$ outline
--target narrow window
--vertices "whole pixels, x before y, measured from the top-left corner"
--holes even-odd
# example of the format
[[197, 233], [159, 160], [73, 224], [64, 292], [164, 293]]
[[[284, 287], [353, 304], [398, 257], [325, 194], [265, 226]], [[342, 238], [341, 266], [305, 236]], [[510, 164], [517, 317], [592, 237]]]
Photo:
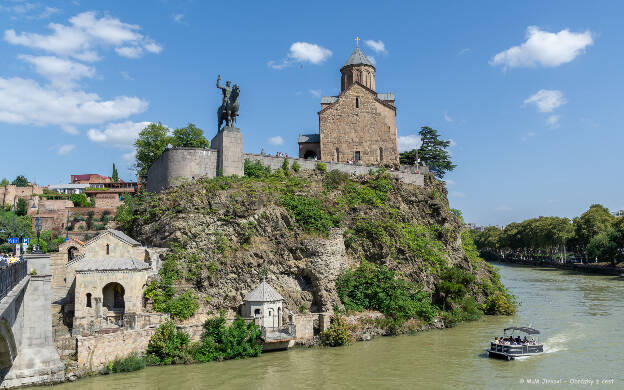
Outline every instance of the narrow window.
[[356, 106], [355, 104], [356, 108], [359, 108], [359, 97], [356, 97]]
[[336, 148], [336, 161], [339, 162], [340, 162], [340, 155], [339, 148]]
[[383, 148], [381, 147], [379, 147], [379, 157], [380, 161], [383, 161]]
[[86, 307], [92, 307], [91, 298], [92, 297], [91, 293], [87, 293], [86, 296]]
[[255, 309], [254, 312], [254, 316], [258, 317], [261, 314], [260, 309]]
[[109, 244], [106, 244], [106, 255], [109, 255], [110, 253], [110, 249]]
[[361, 156], [360, 151], [355, 151], [354, 156], [354, 158], [356, 162], [361, 160]]

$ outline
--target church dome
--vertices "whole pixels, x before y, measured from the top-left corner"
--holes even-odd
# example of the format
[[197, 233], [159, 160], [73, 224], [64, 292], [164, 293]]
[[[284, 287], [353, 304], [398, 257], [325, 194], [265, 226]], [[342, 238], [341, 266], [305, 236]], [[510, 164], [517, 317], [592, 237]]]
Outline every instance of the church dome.
[[356, 47], [355, 49], [347, 60], [343, 66], [344, 67], [352, 65], [365, 65], [374, 66], [372, 62], [370, 60], [359, 48], [360, 47]]

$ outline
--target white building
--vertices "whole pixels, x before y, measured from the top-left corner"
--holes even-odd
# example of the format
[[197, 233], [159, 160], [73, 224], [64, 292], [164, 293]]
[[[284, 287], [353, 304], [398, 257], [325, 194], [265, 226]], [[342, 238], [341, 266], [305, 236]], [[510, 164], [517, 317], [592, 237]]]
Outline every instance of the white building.
[[244, 299], [241, 315], [245, 318], [254, 318], [254, 322], [261, 327], [272, 328], [276, 328], [282, 326], [283, 322], [282, 318], [283, 314], [282, 304], [284, 299], [274, 288], [264, 281], [247, 295]]
[[77, 194], [84, 193], [85, 188], [89, 187], [89, 184], [58, 184], [56, 185], [51, 185], [47, 188], [52, 191], [55, 191], [62, 194]]

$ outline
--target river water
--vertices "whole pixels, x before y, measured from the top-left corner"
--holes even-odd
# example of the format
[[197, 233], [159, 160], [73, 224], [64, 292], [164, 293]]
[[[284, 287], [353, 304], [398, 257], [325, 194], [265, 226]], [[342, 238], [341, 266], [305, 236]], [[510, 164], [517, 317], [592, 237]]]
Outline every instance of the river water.
[[[298, 348], [283, 352], [265, 353], [260, 358], [184, 366], [152, 367], [133, 373], [98, 376], [56, 386], [57, 390], [134, 389], [315, 389], [530, 389], [582, 389], [587, 388], [624, 389], [624, 348], [623, 342], [624, 310], [624, 279], [608, 276], [595, 276], [548, 268], [540, 269], [496, 264], [501, 273], [503, 283], [517, 296], [521, 304], [518, 314], [513, 317], [488, 317], [445, 330], [424, 332], [413, 336], [383, 337], [341, 348]], [[490, 338], [501, 334], [504, 327], [513, 325], [526, 326], [530, 324], [541, 330], [546, 354], [510, 362], [486, 358], [485, 350]]]

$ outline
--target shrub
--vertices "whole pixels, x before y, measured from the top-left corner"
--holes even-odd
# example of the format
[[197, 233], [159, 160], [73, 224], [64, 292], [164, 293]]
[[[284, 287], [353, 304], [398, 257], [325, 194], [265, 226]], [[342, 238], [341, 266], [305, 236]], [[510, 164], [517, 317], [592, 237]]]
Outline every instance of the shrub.
[[353, 337], [351, 333], [351, 328], [345, 319], [345, 318], [337, 314], [332, 317], [330, 327], [320, 334], [321, 345], [334, 347], [348, 345], [353, 342]]
[[326, 172], [327, 170], [327, 165], [324, 163], [320, 162], [316, 164], [316, 169], [320, 172]]
[[259, 161], [253, 161], [246, 159], [244, 163], [244, 175], [249, 177], [256, 178], [264, 178], [268, 177], [271, 173], [271, 168], [268, 166], [266, 166]]
[[188, 334], [182, 331], [177, 331], [174, 322], [169, 320], [159, 326], [156, 332], [150, 339], [147, 350], [147, 359], [151, 365], [164, 365], [185, 362], [189, 360], [186, 349], [189, 344], [190, 338]]
[[200, 342], [194, 343], [191, 349], [191, 353], [196, 360], [202, 362], [217, 360], [240, 359], [238, 358], [256, 357], [260, 355], [262, 350], [262, 344], [260, 339], [261, 331], [259, 327], [252, 322], [245, 322], [242, 318], [238, 317], [230, 326], [226, 326], [226, 318], [222, 314], [218, 317], [206, 320], [204, 327], [205, 331]]
[[431, 322], [437, 314], [437, 309], [432, 305], [429, 295], [415, 284], [396, 277], [395, 272], [384, 266], [377, 266], [364, 260], [357, 269], [348, 271], [337, 279], [336, 284], [338, 294], [346, 309], [355, 311], [374, 310], [381, 312], [398, 324], [403, 324], [408, 318], [420, 318], [427, 322]]
[[292, 165], [292, 167], [293, 171], [298, 172], [299, 172], [300, 168], [300, 165], [298, 161], [296, 160], [295, 160]]
[[340, 187], [344, 183], [349, 179], [349, 175], [347, 173], [337, 170], [332, 170], [327, 173], [323, 179], [323, 186], [329, 190], [333, 190]]
[[331, 227], [339, 226], [340, 222], [339, 218], [326, 211], [322, 201], [321, 200], [304, 196], [287, 194], [281, 199], [281, 205], [287, 209], [295, 218], [296, 222], [303, 227], [304, 230], [311, 232], [324, 233], [328, 233]]
[[479, 319], [483, 314], [473, 297], [464, 297], [460, 303], [456, 308], [451, 311], [446, 311], [441, 314], [447, 327], [452, 327], [461, 322], [466, 321], [471, 321]]
[[75, 208], [76, 207], [91, 207], [92, 205], [88, 200], [85, 194], [71, 194], [70, 199], [73, 203]]
[[454, 300], [460, 300], [465, 296], [469, 286], [475, 281], [475, 276], [463, 270], [456, 267], [448, 267], [440, 275], [440, 280], [436, 286], [436, 291], [441, 295], [444, 300], [444, 307], [447, 307], [450, 302]]
[[504, 315], [512, 315], [516, 313], [517, 309], [514, 298], [510, 295], [503, 292], [496, 292], [488, 297], [483, 307], [485, 314], [491, 315], [495, 315], [499, 314]]
[[169, 300], [166, 304], [165, 308], [165, 312], [170, 313], [172, 317], [183, 321], [191, 317], [195, 313], [199, 306], [195, 296], [190, 290], [187, 290], [178, 296]]
[[283, 162], [282, 163], [281, 168], [284, 172], [288, 172], [289, 170], [289, 162], [287, 158], [284, 158]]
[[106, 372], [111, 372], [116, 373], [137, 371], [145, 368], [147, 363], [145, 358], [134, 353], [124, 358], [116, 359], [109, 363], [107, 367], [108, 371]]

